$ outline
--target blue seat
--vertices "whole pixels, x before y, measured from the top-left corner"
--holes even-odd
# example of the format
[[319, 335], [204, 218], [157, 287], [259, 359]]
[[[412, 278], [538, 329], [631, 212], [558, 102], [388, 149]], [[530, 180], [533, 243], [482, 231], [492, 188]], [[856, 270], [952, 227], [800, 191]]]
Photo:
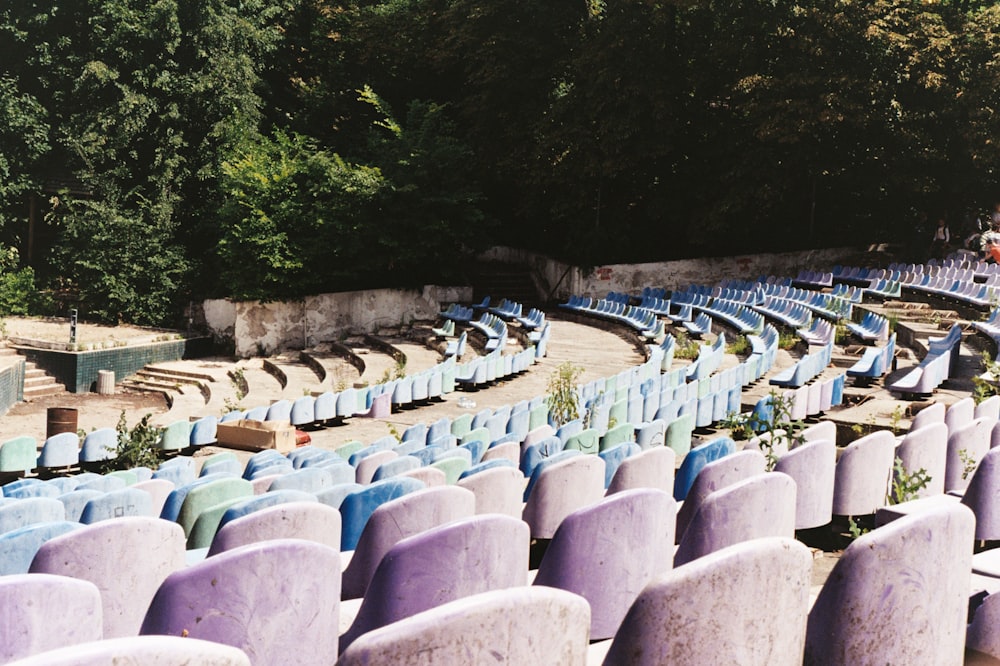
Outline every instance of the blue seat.
[[605, 474], [604, 487], [608, 488], [614, 476], [622, 462], [627, 458], [636, 454], [641, 453], [642, 449], [637, 444], [630, 442], [625, 442], [609, 448], [602, 450], [598, 454], [605, 463]]
[[62, 535], [82, 527], [80, 523], [61, 520], [27, 526], [0, 534], [0, 575], [27, 574], [34, 558], [41, 546], [48, 540]]
[[217, 427], [220, 420], [213, 416], [207, 416], [192, 422], [189, 438], [189, 442], [191, 446], [203, 446], [217, 443]]
[[314, 494], [326, 488], [343, 483], [353, 482], [355, 478], [355, 471], [353, 467], [341, 462], [323, 466], [312, 466], [304, 468], [282, 475], [274, 480], [270, 487], [270, 491], [285, 490], [298, 490]]
[[63, 504], [56, 499], [45, 497], [35, 497], [0, 503], [0, 534], [34, 524], [61, 521], [65, 519], [65, 509]]
[[229, 522], [260, 510], [281, 504], [293, 502], [317, 502], [314, 494], [296, 490], [270, 490], [266, 493], [236, 503], [229, 507], [222, 516], [219, 525], [219, 530]]
[[91, 463], [102, 462], [117, 457], [118, 433], [114, 428], [100, 428], [89, 433], [85, 436], [79, 456], [80, 463]]
[[65, 520], [72, 522], [80, 522], [80, 518], [87, 503], [91, 500], [104, 494], [103, 492], [96, 490], [73, 490], [60, 495], [56, 499], [63, 504], [65, 512]]
[[290, 421], [293, 426], [298, 427], [311, 425], [315, 420], [315, 410], [316, 398], [309, 396], [304, 396], [297, 399], [292, 403], [290, 411]]
[[104, 520], [128, 516], [145, 516], [152, 517], [154, 512], [151, 494], [140, 489], [132, 488], [124, 488], [119, 490], [108, 492], [93, 498], [84, 506], [79, 522], [89, 524]]
[[693, 448], [686, 455], [676, 473], [674, 487], [674, 499], [682, 502], [686, 497], [696, 477], [703, 467], [710, 462], [720, 459], [735, 452], [735, 442], [730, 438], [722, 437]]
[[377, 481], [355, 492], [346, 495], [340, 505], [342, 521], [341, 550], [346, 551], [354, 550], [365, 526], [373, 511], [382, 504], [425, 487], [424, 483], [416, 479], [405, 477]]
[[46, 439], [37, 460], [37, 467], [42, 468], [56, 468], [71, 467], [79, 464], [79, 450], [80, 442], [77, 433], [67, 432], [55, 435]]

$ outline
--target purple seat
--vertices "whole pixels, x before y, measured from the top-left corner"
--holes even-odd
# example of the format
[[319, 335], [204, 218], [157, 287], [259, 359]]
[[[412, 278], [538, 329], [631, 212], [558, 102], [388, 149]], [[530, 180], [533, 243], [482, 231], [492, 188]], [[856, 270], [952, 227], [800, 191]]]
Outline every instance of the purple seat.
[[827, 579], [809, 614], [804, 663], [820, 665], [875, 663], [912, 664], [962, 664], [972, 558], [970, 544], [974, 538], [975, 520], [971, 510], [956, 503], [905, 516], [860, 537], [847, 548]]
[[992, 395], [975, 406], [973, 418], [977, 418], [988, 417], [994, 420], [1000, 419], [1000, 395]]
[[774, 470], [789, 475], [796, 483], [795, 530], [811, 529], [831, 522], [836, 468], [836, 447], [832, 440], [814, 440], [805, 442], [781, 457], [777, 462]]
[[676, 503], [666, 490], [636, 489], [617, 493], [596, 504], [571, 513], [563, 520], [546, 551], [533, 584], [563, 589], [581, 595], [591, 604], [590, 639], [597, 640], [613, 637], [632, 602], [650, 580], [671, 568], [670, 560], [664, 555], [672, 550]]
[[639, 488], [651, 488], [660, 489], [672, 494], [674, 483], [674, 476], [676, 453], [670, 448], [663, 446], [657, 446], [625, 459], [620, 464], [606, 492], [609, 495], [625, 490]]
[[992, 431], [995, 423], [992, 419], [986, 417], [973, 420], [965, 425], [949, 431], [945, 477], [945, 491], [958, 490], [963, 490], [967, 487], [975, 467], [982, 459], [990, 448]]
[[497, 466], [464, 476], [457, 481], [457, 486], [472, 491], [476, 500], [475, 510], [476, 514], [497, 513], [520, 519], [523, 507], [522, 497], [525, 480], [520, 471], [512, 465]]
[[711, 462], [700, 469], [692, 484], [685, 500], [678, 510], [675, 540], [679, 543], [688, 525], [706, 497], [716, 491], [765, 472], [766, 462], [763, 454], [757, 450], [743, 450]]
[[386, 553], [374, 574], [352, 624], [341, 637], [341, 646], [345, 649], [362, 634], [450, 601], [482, 592], [525, 585], [527, 581], [529, 538], [527, 526], [521, 521], [505, 516], [490, 514], [459, 520], [401, 540]]
[[674, 565], [679, 566], [710, 553], [740, 542], [762, 537], [777, 536], [794, 537], [795, 507], [796, 490], [794, 481], [786, 475], [779, 472], [769, 472], [745, 479], [708, 495], [692, 518], [675, 554]]
[[995, 448], [986, 453], [970, 481], [961, 501], [973, 511], [976, 517], [975, 540], [1000, 540], [1000, 448]]
[[293, 538], [312, 541], [339, 550], [341, 537], [341, 514], [336, 508], [314, 501], [294, 501], [267, 507], [229, 521], [222, 525], [213, 539], [208, 554], [212, 556], [239, 547], [268, 540]]
[[148, 517], [126, 517], [96, 523], [54, 538], [43, 544], [35, 556], [30, 569], [32, 573], [57, 574], [91, 582], [100, 590], [104, 622], [104, 638], [111, 638], [137, 635], [152, 597], [168, 575], [182, 568], [185, 562], [185, 540], [182, 528], [175, 523]]
[[975, 408], [975, 403], [972, 397], [966, 397], [955, 402], [947, 408], [944, 418], [944, 422], [948, 428], [948, 432], [952, 433], [972, 422], [974, 418]]
[[831, 421], [821, 421], [802, 430], [800, 434], [803, 441], [830, 440], [836, 443], [837, 432], [837, 428], [835, 423]]
[[919, 411], [912, 419], [910, 429], [911, 432], [931, 423], [945, 423], [946, 406], [940, 402], [936, 402]]
[[885, 504], [894, 462], [896, 441], [889, 430], [880, 430], [858, 439], [843, 449], [836, 466], [833, 507], [833, 514], [850, 516], [871, 514]]
[[186, 666], [250, 666], [250, 661], [245, 653], [239, 649], [209, 641], [171, 636], [140, 636], [96, 641], [49, 651], [18, 662], [18, 666], [106, 666], [110, 664], [141, 664], [145, 666], [175, 666], [180, 663]]
[[584, 664], [586, 659], [590, 609], [582, 598], [560, 590], [537, 587], [519, 587], [476, 594], [441, 605], [362, 635], [341, 653], [337, 666], [368, 666], [374, 664], [391, 664], [395, 666], [421, 666], [425, 664], [483, 664], [493, 662], [512, 665], [547, 664]]
[[102, 637], [101, 595], [98, 589], [87, 581], [52, 575], [17, 574], [0, 577], [0, 612], [3, 618], [2, 640], [0, 644], [0, 662], [4, 663], [62, 647], [98, 640]]
[[662, 664], [756, 664], [772, 666], [798, 666], [802, 663], [803, 645], [812, 563], [810, 551], [802, 544], [788, 538], [766, 538], [735, 544], [668, 572], [648, 584], [630, 608], [603, 661], [604, 665], [656, 666]]
[[539, 470], [534, 487], [523, 509], [522, 516], [530, 527], [532, 538], [551, 538], [565, 516], [574, 511], [597, 502], [604, 496], [604, 484], [605, 466], [603, 461], [595, 455], [580, 454], [554, 463]]
[[[981, 605], [977, 608], [966, 633], [966, 648], [989, 656], [1000, 661], [1000, 617], [1000, 594], [994, 593], [987, 596]], [[980, 662], [966, 661], [965, 663], [988, 663]]]
[[927, 497], [944, 492], [948, 442], [948, 427], [943, 423], [931, 423], [916, 430], [911, 429], [896, 447], [896, 457], [900, 459], [904, 470], [909, 474], [913, 474], [922, 469], [928, 474], [929, 480], [926, 486], [916, 493], [916, 498]]
[[385, 503], [375, 509], [364, 528], [349, 563], [343, 571], [341, 595], [343, 600], [363, 597], [373, 574], [385, 554], [400, 540], [450, 522], [475, 515], [476, 497], [471, 491], [454, 486], [442, 486], [420, 490]]
[[381, 465], [397, 458], [398, 454], [395, 451], [385, 450], [383, 451], [377, 451], [358, 461], [355, 471], [355, 482], [362, 485], [366, 485], [370, 484], [375, 473]]
[[225, 552], [170, 575], [156, 593], [142, 626], [141, 633], [201, 638], [240, 648], [256, 664], [286, 664], [292, 654], [298, 664], [330, 665], [336, 661], [339, 639], [333, 628], [338, 627], [340, 577], [330, 574], [339, 568], [339, 553], [335, 549], [312, 542], [294, 539], [279, 539], [241, 547]]

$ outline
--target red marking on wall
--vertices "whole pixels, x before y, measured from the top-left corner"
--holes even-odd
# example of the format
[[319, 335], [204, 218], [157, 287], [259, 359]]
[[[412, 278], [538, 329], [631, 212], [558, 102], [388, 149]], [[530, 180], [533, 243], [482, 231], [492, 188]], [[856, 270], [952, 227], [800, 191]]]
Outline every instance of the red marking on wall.
[[596, 272], [598, 279], [603, 280], [610, 280], [612, 275], [612, 269], [608, 267], [597, 268]]

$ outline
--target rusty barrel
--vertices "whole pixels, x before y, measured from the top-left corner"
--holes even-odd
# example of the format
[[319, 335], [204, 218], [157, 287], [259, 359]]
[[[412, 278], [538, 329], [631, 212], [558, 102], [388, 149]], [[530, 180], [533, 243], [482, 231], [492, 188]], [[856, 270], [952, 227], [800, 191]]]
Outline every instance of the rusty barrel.
[[55, 407], [47, 409], [47, 417], [46, 438], [51, 437], [54, 435], [66, 432], [71, 432], [76, 433], [78, 424], [78, 410], [74, 408], [64, 408]]

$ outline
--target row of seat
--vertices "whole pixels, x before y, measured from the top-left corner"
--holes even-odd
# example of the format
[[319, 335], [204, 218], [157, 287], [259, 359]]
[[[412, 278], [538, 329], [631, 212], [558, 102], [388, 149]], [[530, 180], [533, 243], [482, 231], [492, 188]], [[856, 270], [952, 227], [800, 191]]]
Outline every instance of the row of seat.
[[919, 364], [886, 386], [889, 391], [906, 394], [928, 394], [950, 377], [957, 364], [962, 336], [961, 326], [955, 323], [944, 337], [929, 338], [928, 351]]

